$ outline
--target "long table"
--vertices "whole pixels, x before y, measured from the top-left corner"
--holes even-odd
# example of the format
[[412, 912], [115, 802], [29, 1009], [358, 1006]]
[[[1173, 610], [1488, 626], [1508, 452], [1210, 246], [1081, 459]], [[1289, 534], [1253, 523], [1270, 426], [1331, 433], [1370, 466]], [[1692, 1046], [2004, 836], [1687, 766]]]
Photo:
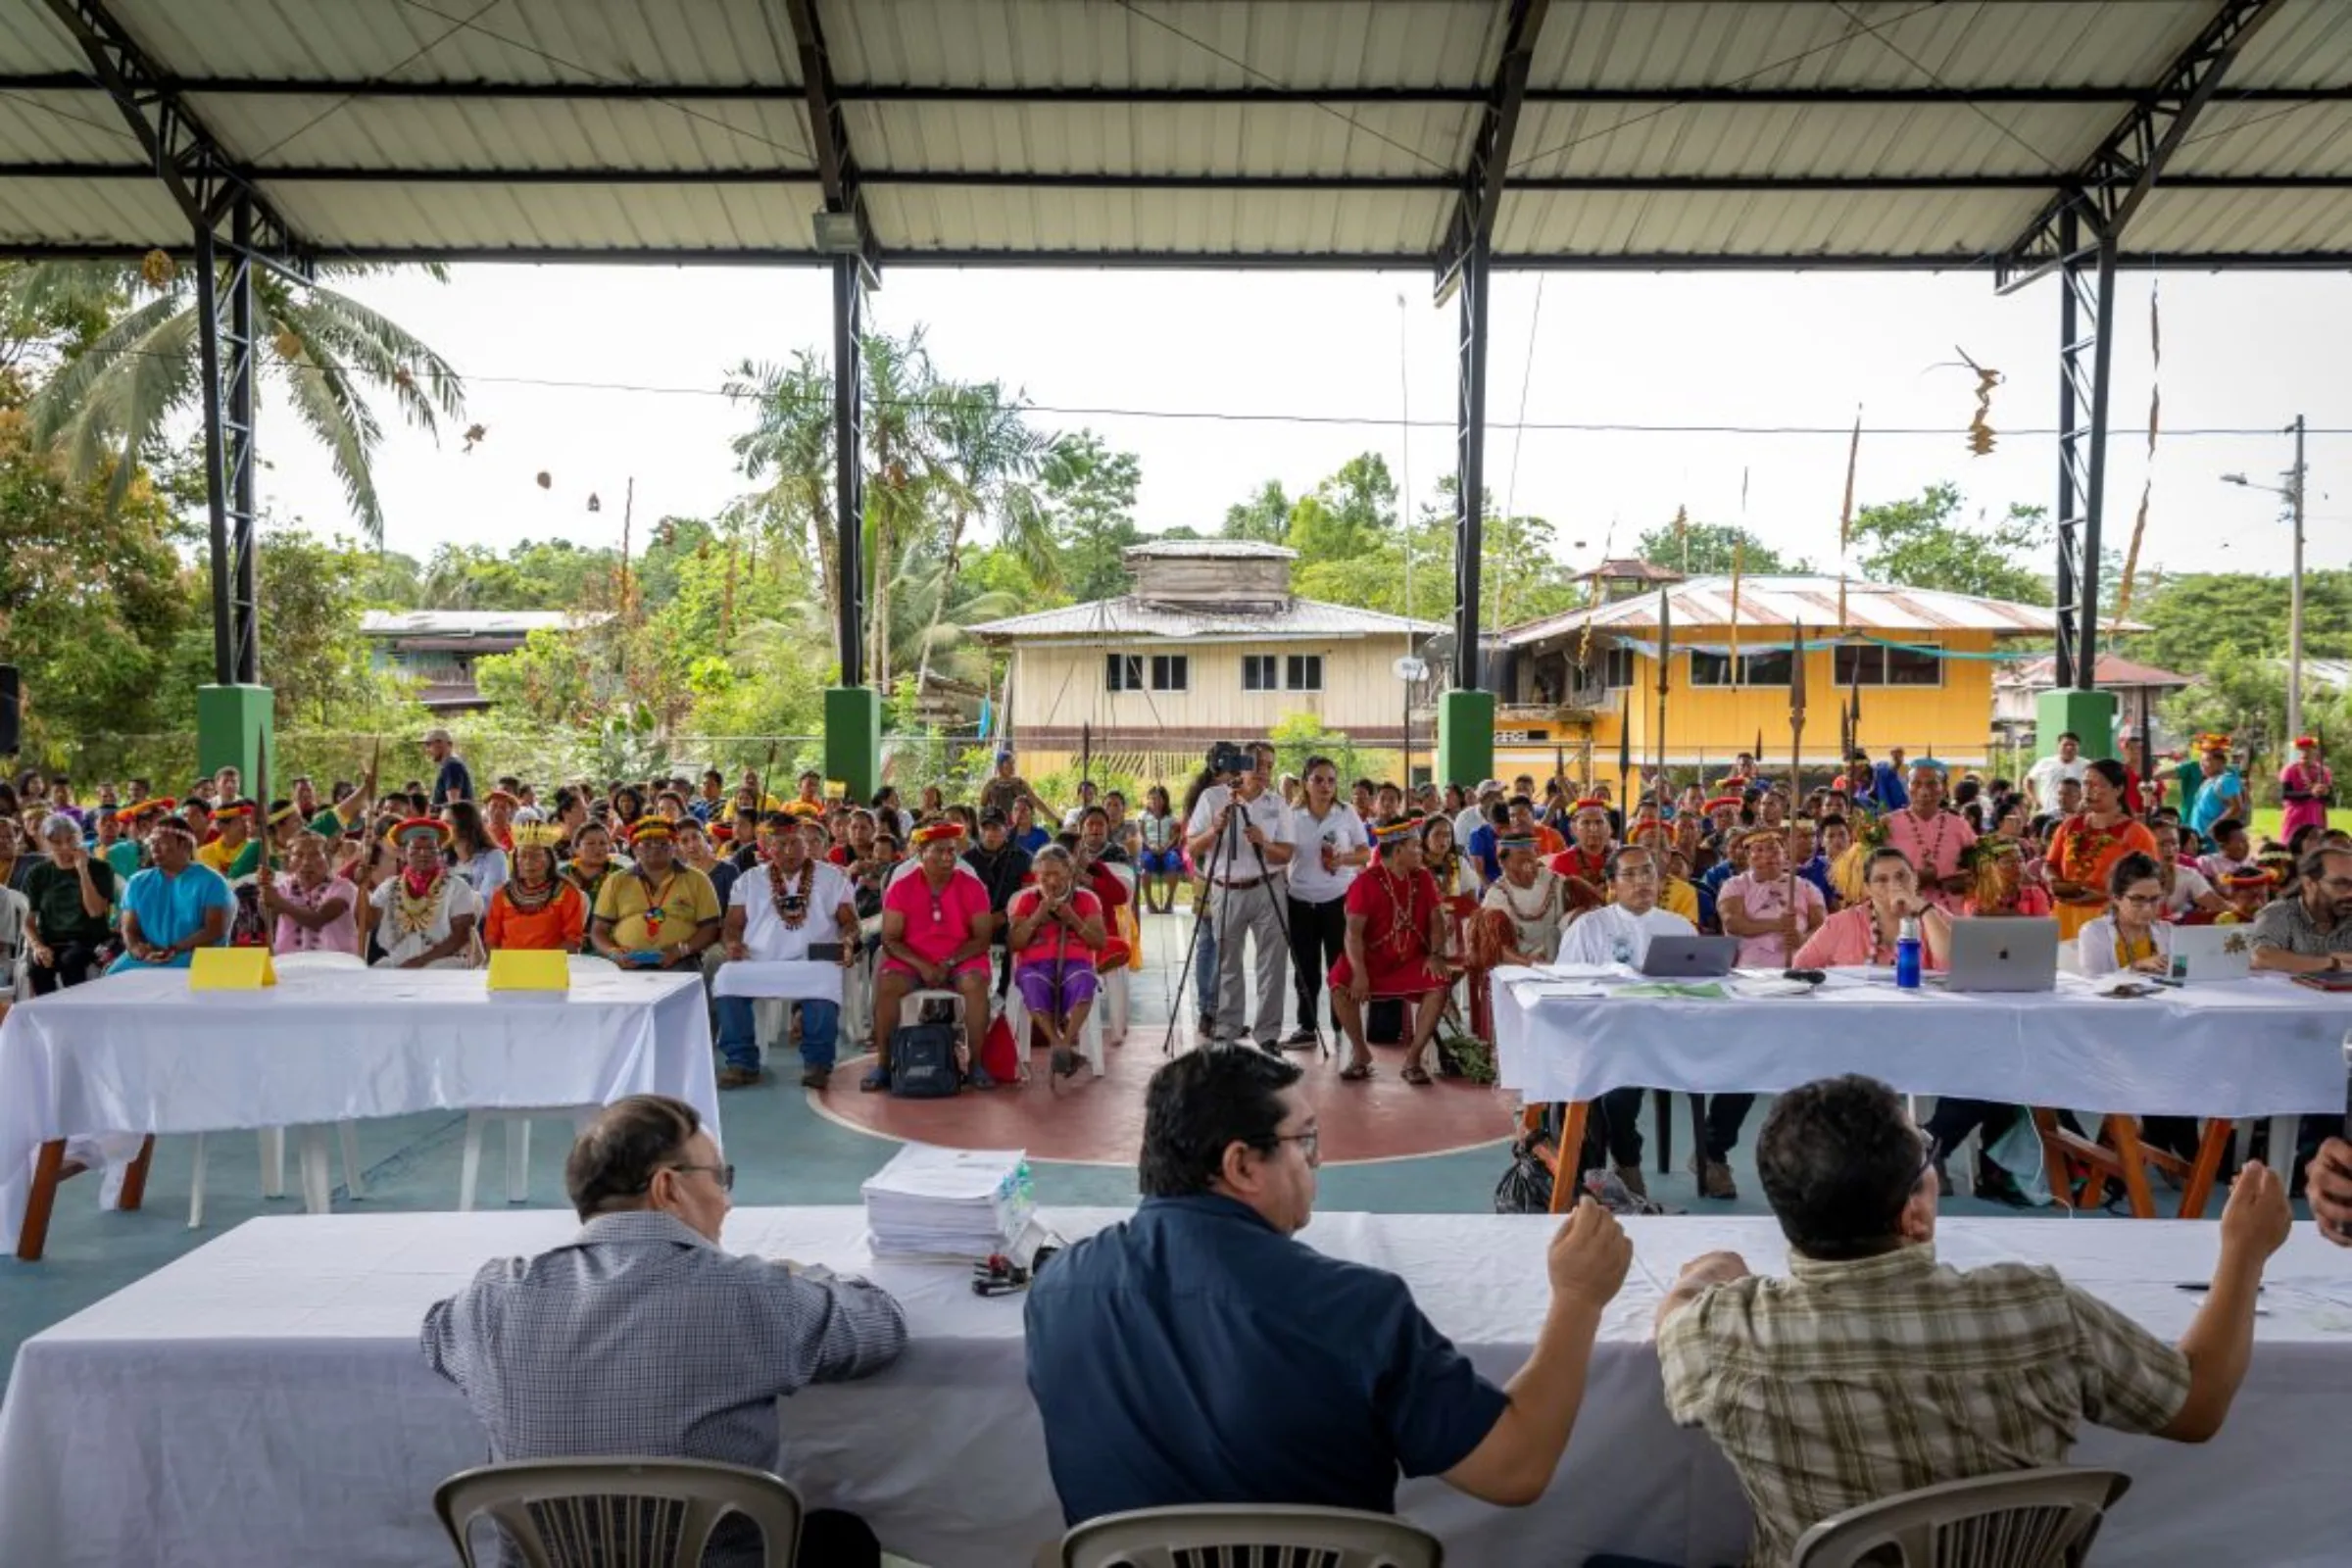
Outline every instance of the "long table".
[[[425, 1306], [464, 1285], [487, 1256], [542, 1250], [571, 1234], [569, 1217], [548, 1211], [255, 1219], [24, 1344], [0, 1412], [0, 1536], [7, 1560], [70, 1568], [169, 1561], [180, 1568], [306, 1561], [407, 1568], [447, 1556], [427, 1500], [439, 1480], [486, 1458], [485, 1437], [457, 1392], [425, 1369], [416, 1344]], [[725, 1233], [729, 1247], [868, 1274], [906, 1302], [913, 1340], [904, 1359], [873, 1380], [806, 1390], [782, 1405], [779, 1467], [811, 1505], [852, 1508], [868, 1518], [888, 1548], [936, 1568], [1023, 1564], [1060, 1529], [1025, 1371], [1020, 1298], [976, 1298], [960, 1266], [872, 1261], [857, 1208], [737, 1210]], [[2352, 1456], [2352, 1257], [2301, 1226], [2272, 1265], [2249, 1374], [2223, 1434], [2201, 1448], [2088, 1431], [2074, 1460], [2128, 1469], [2137, 1483], [2103, 1530], [2101, 1556], [2137, 1565], [2341, 1563], [2340, 1481]], [[1785, 1267], [1785, 1250], [1769, 1219], [1632, 1220], [1637, 1264], [1605, 1323], [1567, 1457], [1544, 1498], [1527, 1510], [1494, 1509], [1426, 1478], [1401, 1488], [1399, 1509], [1438, 1533], [1458, 1563], [1573, 1563], [1603, 1549], [1696, 1565], [1738, 1561], [1748, 1526], [1732, 1470], [1702, 1436], [1665, 1417], [1649, 1325], [1656, 1303], [1688, 1257], [1728, 1247], [1768, 1272]], [[1543, 1216], [1319, 1215], [1304, 1239], [1326, 1251], [1402, 1273], [1437, 1325], [1491, 1378], [1506, 1379], [1524, 1359], [1546, 1303]], [[2219, 1241], [2212, 1225], [1990, 1218], [1942, 1226], [1938, 1254], [1965, 1267], [2007, 1258], [2053, 1264], [2158, 1334], [2177, 1338], [2200, 1300], [2175, 1285], [2208, 1276]], [[1070, 1237], [1114, 1220], [1117, 1210], [1049, 1213]]]
[[[1530, 969], [1503, 968], [1493, 979], [1498, 1082], [1533, 1102], [1565, 1102], [1581, 1137], [1580, 1107], [1611, 1089], [1637, 1086], [1689, 1093], [1780, 1092], [1827, 1075], [1865, 1072], [1907, 1094], [1946, 1096], [2142, 1116], [2180, 1115], [2207, 1119], [2206, 1143], [2183, 1191], [2183, 1213], [2201, 1213], [2232, 1119], [2344, 1110], [2346, 1041], [2352, 1033], [2352, 996], [2325, 994], [2276, 975], [2160, 990], [2153, 996], [2118, 999], [2089, 981], [2063, 974], [2053, 992], [1958, 995], [1936, 987], [1897, 991], [1886, 970], [1838, 969], [1807, 996], [1708, 998], [1624, 995], [1625, 981], [1556, 980]], [[2130, 1167], [2140, 1190], [2146, 1181], [2134, 1158]]]
[[[144, 970], [116, 975], [17, 1006], [0, 1026], [0, 1236], [18, 1237], [20, 1257], [38, 1257], [67, 1138], [89, 1134], [170, 1134], [327, 1124], [429, 1109], [603, 1104], [634, 1093], [665, 1093], [693, 1103], [715, 1135], [718, 1119], [709, 1019], [699, 975], [578, 971], [567, 994], [490, 994], [481, 971], [288, 968], [271, 989], [192, 993], [184, 970]], [[125, 1186], [124, 1206], [136, 1206], [136, 1190]]]

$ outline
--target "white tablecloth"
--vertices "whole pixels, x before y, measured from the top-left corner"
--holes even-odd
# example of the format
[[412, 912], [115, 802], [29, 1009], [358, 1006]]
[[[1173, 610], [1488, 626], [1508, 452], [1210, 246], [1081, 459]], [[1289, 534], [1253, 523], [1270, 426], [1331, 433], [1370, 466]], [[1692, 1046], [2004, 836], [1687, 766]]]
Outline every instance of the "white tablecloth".
[[[463, 1285], [486, 1256], [544, 1249], [571, 1233], [567, 1215], [527, 1212], [255, 1219], [24, 1345], [0, 1415], [0, 1557], [49, 1568], [316, 1562], [411, 1568], [446, 1557], [427, 1500], [439, 1480], [486, 1457], [485, 1438], [455, 1390], [426, 1371], [415, 1345], [424, 1307]], [[725, 1237], [734, 1248], [867, 1273], [906, 1302], [913, 1344], [899, 1365], [865, 1383], [808, 1389], [784, 1405], [780, 1468], [814, 1505], [858, 1509], [892, 1549], [935, 1568], [1020, 1565], [1059, 1529], [1036, 1410], [1024, 1387], [1021, 1298], [976, 1298], [961, 1267], [870, 1261], [858, 1209], [737, 1210]], [[2137, 1566], [2343, 1562], [2341, 1488], [2352, 1454], [2352, 1259], [2302, 1226], [2273, 1264], [2250, 1371], [2225, 1432], [2202, 1448], [2091, 1432], [2074, 1458], [2128, 1469], [2137, 1483], [2102, 1535], [2101, 1557]], [[1567, 1458], [1545, 1498], [1525, 1511], [1491, 1508], [1427, 1478], [1402, 1488], [1399, 1508], [1442, 1535], [1457, 1563], [1572, 1565], [1604, 1548], [1697, 1565], [1738, 1561], [1747, 1525], [1733, 1473], [1702, 1436], [1665, 1418], [1648, 1324], [1661, 1294], [1689, 1255], [1732, 1247], [1760, 1269], [1781, 1269], [1785, 1251], [1769, 1219], [1632, 1221], [1638, 1265], [1608, 1315]], [[1519, 1367], [1544, 1309], [1544, 1216], [1320, 1216], [1306, 1238], [1329, 1252], [1402, 1272], [1433, 1320], [1497, 1381]], [[1964, 1267], [2009, 1256], [2052, 1263], [2168, 1339], [2184, 1329], [2199, 1299], [2174, 1286], [2208, 1276], [2219, 1237], [2211, 1224], [1991, 1219], [1946, 1224], [1940, 1253]], [[1048, 1216], [1070, 1236], [1117, 1217], [1094, 1209]]]
[[713, 988], [714, 996], [759, 999], [804, 1000], [842, 1003], [844, 970], [838, 962], [827, 961], [752, 959], [728, 961], [717, 968]]
[[2344, 1109], [2344, 1043], [2352, 1025], [2352, 997], [2328, 995], [2274, 976], [2171, 989], [2140, 999], [2096, 996], [2087, 982], [2063, 979], [2056, 992], [2009, 995], [1904, 992], [1855, 971], [1833, 971], [1831, 984], [1810, 995], [1782, 998], [1530, 997], [1531, 970], [1503, 969], [1493, 980], [1499, 1083], [1537, 1101], [1590, 1100], [1612, 1088], [1639, 1086], [1696, 1093], [1784, 1091], [1819, 1077], [1867, 1072], [1900, 1091], [2138, 1114], [2240, 1117]]
[[603, 1104], [636, 1092], [670, 1094], [695, 1105], [716, 1137], [718, 1120], [709, 1022], [700, 976], [578, 972], [567, 994], [488, 994], [482, 971], [287, 970], [273, 989], [191, 994], [184, 970], [134, 970], [19, 1005], [0, 1027], [0, 1237], [19, 1236], [36, 1148], [50, 1139], [100, 1133], [184, 1133], [325, 1123], [440, 1108]]

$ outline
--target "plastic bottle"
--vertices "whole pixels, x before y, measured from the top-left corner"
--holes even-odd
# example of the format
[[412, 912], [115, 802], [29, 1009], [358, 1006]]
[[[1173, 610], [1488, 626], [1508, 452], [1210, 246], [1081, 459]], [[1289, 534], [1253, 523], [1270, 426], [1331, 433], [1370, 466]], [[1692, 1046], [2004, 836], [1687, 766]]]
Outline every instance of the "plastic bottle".
[[1923, 947], [1920, 923], [1917, 916], [1907, 914], [1902, 917], [1895, 946], [1895, 986], [1903, 990], [1918, 990], [1922, 984]]

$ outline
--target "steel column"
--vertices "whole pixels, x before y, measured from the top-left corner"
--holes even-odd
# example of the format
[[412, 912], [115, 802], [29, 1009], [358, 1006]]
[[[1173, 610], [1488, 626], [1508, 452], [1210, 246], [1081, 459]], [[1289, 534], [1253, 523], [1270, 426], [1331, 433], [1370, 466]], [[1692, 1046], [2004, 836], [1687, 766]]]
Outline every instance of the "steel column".
[[1484, 489], [1483, 485], [1490, 274], [1488, 246], [1482, 237], [1473, 239], [1452, 275], [1458, 285], [1460, 331], [1457, 352], [1457, 425], [1455, 571], [1457, 587], [1454, 620], [1455, 642], [1452, 685], [1464, 691], [1481, 686], [1480, 611]]
[[833, 260], [834, 441], [836, 464], [836, 514], [840, 662], [840, 686], [853, 687], [865, 683], [862, 614], [865, 601], [862, 559], [862, 438], [861, 374], [863, 258], [843, 255]]
[[2100, 562], [2111, 367], [2116, 247], [2112, 236], [2096, 241], [2085, 262], [2079, 240], [2079, 216], [2070, 208], [2059, 220], [2062, 248], [2071, 259], [2061, 267], [2060, 378], [2055, 683], [2059, 689], [2095, 690]]
[[234, 568], [231, 610], [235, 682], [246, 685], [259, 685], [258, 525], [256, 445], [256, 318], [253, 263], [254, 217], [251, 199], [240, 194], [232, 207], [231, 229], [234, 251], [228, 259], [228, 330], [223, 342], [225, 382], [218, 426], [208, 429], [208, 443], [220, 440], [229, 480], [227, 523]]
[[236, 647], [231, 614], [232, 596], [228, 514], [227, 449], [223, 439], [220, 303], [217, 249], [211, 228], [199, 224], [194, 233], [194, 272], [204, 424], [208, 510], [210, 580], [214, 636], [214, 680], [217, 685], [234, 685], [236, 678]]

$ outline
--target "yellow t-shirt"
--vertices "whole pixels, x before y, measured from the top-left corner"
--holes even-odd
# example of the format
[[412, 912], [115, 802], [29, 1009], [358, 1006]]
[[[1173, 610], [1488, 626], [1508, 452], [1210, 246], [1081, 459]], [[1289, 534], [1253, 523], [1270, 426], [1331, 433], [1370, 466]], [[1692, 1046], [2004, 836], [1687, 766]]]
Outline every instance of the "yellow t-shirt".
[[216, 839], [200, 847], [195, 854], [198, 862], [232, 880], [252, 873], [258, 866], [260, 859], [260, 840], [250, 837], [241, 845], [231, 847], [225, 840]]
[[[1689, 920], [1694, 927], [1698, 924], [1699, 908], [1695, 888], [1690, 882], [1668, 875], [1661, 888], [1657, 903], [1658, 907]], [[1610, 905], [1616, 902], [1613, 890], [1609, 890], [1607, 901]]]
[[674, 866], [666, 882], [650, 889], [640, 873], [617, 873], [606, 879], [596, 902], [595, 918], [612, 921], [612, 941], [624, 951], [652, 951], [690, 940], [702, 922], [716, 922], [723, 914], [713, 886], [703, 872], [683, 864]]

